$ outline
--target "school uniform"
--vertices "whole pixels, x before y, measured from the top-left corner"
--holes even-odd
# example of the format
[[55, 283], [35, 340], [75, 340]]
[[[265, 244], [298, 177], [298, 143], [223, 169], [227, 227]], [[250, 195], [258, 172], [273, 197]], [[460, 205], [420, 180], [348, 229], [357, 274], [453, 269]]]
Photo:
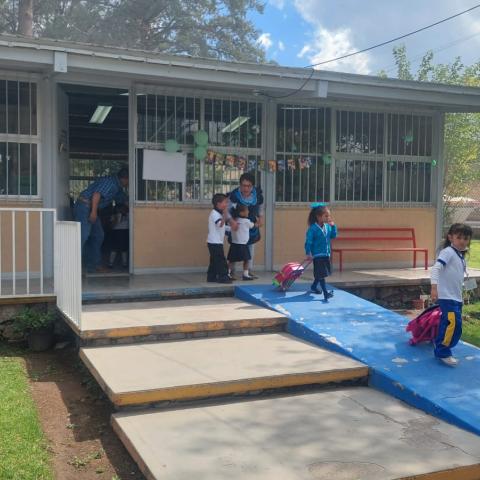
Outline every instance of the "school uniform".
[[431, 271], [431, 281], [432, 285], [437, 285], [438, 295], [438, 303], [442, 311], [437, 338], [435, 340], [435, 348], [434, 353], [436, 357], [441, 358], [451, 357], [452, 353], [451, 349], [457, 345], [462, 333], [462, 315], [463, 297], [462, 293], [464, 278], [466, 271], [466, 263], [463, 252], [456, 250], [452, 245], [443, 249], [439, 254], [436, 262]]
[[210, 282], [220, 281], [221, 282], [229, 280], [228, 273], [228, 266], [225, 258], [224, 249], [225, 228], [224, 217], [222, 212], [214, 208], [210, 213], [208, 221], [208, 229], [207, 244], [210, 256], [210, 260], [207, 275], [207, 281]]
[[305, 244], [305, 254], [313, 257], [314, 271], [314, 277], [316, 281], [328, 277], [331, 273], [331, 265], [330, 261], [331, 251], [331, 239], [336, 238], [337, 234], [337, 229], [336, 225], [330, 225], [325, 222], [322, 226], [317, 223], [313, 223], [307, 230]]
[[237, 230], [231, 232], [231, 243], [228, 255], [228, 261], [232, 263], [248, 261], [251, 259], [251, 254], [247, 244], [248, 244], [250, 236], [250, 229], [254, 228], [254, 223], [247, 218], [239, 217], [235, 219], [238, 225]]

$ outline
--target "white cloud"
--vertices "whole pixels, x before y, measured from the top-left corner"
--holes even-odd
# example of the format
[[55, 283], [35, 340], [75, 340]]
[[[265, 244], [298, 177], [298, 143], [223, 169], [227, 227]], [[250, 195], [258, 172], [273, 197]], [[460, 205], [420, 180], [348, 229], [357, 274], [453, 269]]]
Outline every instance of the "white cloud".
[[271, 37], [271, 34], [269, 33], [264, 33], [262, 34], [261, 34], [257, 41], [265, 50], [268, 50], [273, 44], [273, 43], [270, 37]]
[[280, 10], [283, 10], [285, 6], [285, 0], [269, 0], [269, 4], [275, 7]]
[[285, 46], [283, 42], [281, 41], [282, 40], [278, 41], [278, 48], [280, 51], [284, 51], [285, 50]]
[[300, 52], [297, 55], [298, 58], [303, 58], [307, 53], [311, 51], [311, 47], [309, 44], [305, 44], [307, 45], [304, 45]]
[[[318, 63], [342, 56], [353, 52], [359, 49], [355, 46], [352, 31], [348, 28], [327, 29], [320, 20], [326, 17], [322, 13], [326, 6], [325, 3], [319, 0], [295, 0], [294, 5], [301, 16], [307, 23], [313, 27], [312, 36], [310, 41], [306, 42], [301, 50], [297, 55], [300, 58], [307, 58], [310, 64]], [[319, 69], [332, 70], [367, 74], [371, 73], [370, 62], [370, 58], [368, 54], [359, 54], [343, 60], [332, 62], [315, 67]]]
[[[328, 30], [322, 27], [318, 27], [314, 33], [313, 40], [304, 45], [298, 55], [300, 58], [307, 57], [310, 64], [315, 64], [348, 54], [356, 50], [351, 39], [351, 31], [348, 29]], [[369, 65], [370, 59], [367, 54], [360, 54], [341, 60], [331, 62], [315, 67], [319, 69], [351, 72], [363, 74], [368, 74], [372, 72]]]

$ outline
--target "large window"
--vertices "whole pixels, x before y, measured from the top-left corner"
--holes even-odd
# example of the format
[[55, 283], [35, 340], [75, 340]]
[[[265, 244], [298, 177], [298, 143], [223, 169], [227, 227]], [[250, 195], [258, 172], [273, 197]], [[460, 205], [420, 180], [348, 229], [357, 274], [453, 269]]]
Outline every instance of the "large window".
[[0, 196], [38, 196], [38, 147], [39, 139], [37, 133], [37, 88], [35, 83], [0, 79]]
[[[209, 201], [214, 193], [229, 192], [238, 185], [240, 175], [244, 172], [248, 171], [254, 174], [258, 185], [262, 182], [261, 173], [263, 166], [261, 159], [262, 137], [262, 104], [245, 100], [171, 96], [145, 93], [137, 96], [137, 119], [136, 168], [137, 179], [136, 200], [146, 202]], [[185, 184], [150, 180], [143, 180], [143, 150], [147, 148], [163, 150], [167, 141], [175, 140], [179, 145], [181, 151], [187, 154], [187, 172]], [[195, 133], [202, 129], [209, 135], [207, 148], [210, 154], [202, 158], [195, 154]]]
[[331, 112], [329, 108], [302, 105], [280, 104], [277, 108], [276, 165], [276, 200], [280, 202], [306, 202], [318, 200], [328, 200], [330, 196], [330, 171], [332, 160], [330, 142], [331, 144]]

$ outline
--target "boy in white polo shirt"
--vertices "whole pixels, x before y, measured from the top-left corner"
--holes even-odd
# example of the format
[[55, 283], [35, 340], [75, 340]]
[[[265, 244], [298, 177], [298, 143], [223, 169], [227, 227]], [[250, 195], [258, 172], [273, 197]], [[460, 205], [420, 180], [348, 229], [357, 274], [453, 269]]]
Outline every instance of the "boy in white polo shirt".
[[207, 244], [210, 255], [210, 261], [207, 273], [207, 282], [232, 283], [228, 275], [228, 268], [223, 247], [225, 235], [226, 211], [228, 204], [228, 196], [218, 193], [213, 196], [212, 200], [213, 208], [209, 215]]

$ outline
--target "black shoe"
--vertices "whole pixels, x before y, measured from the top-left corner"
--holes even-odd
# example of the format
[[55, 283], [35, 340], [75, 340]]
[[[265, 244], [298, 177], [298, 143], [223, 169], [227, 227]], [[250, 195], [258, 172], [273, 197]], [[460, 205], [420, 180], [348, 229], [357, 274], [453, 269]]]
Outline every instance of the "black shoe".
[[243, 275], [242, 278], [243, 281], [251, 281], [255, 279], [253, 276], [249, 276]]
[[232, 280], [230, 278], [226, 277], [224, 278], [220, 279], [216, 282], [218, 283], [223, 284], [231, 284], [232, 282]]
[[328, 298], [332, 298], [334, 296], [334, 292], [332, 291], [328, 291], [326, 296], [327, 300]]
[[310, 290], [311, 293], [317, 294], [321, 294], [323, 293], [319, 290], [315, 288], [316, 289], [312, 288]]
[[253, 273], [251, 272], [249, 272], [249, 277], [251, 277], [251, 279], [259, 279], [259, 277]]

